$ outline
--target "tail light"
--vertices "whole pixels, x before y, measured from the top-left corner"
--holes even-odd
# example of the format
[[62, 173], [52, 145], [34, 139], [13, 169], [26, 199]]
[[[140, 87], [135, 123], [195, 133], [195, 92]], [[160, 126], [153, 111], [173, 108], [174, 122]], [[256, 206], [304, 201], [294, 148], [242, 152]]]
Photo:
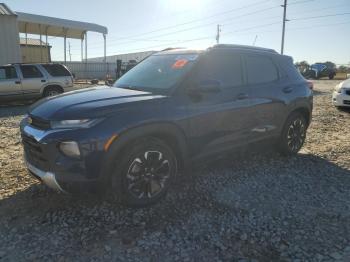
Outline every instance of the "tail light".
[[314, 86], [313, 82], [311, 81], [307, 81], [308, 86], [310, 90], [313, 90]]

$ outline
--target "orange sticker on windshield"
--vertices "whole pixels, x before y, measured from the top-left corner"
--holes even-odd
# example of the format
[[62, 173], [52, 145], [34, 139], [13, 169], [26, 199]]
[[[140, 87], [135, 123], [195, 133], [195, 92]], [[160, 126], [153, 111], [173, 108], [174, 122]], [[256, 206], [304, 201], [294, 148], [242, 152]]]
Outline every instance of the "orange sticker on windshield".
[[179, 59], [181, 60], [177, 60], [172, 66], [173, 69], [178, 69], [184, 67], [188, 62], [188, 60], [184, 59]]

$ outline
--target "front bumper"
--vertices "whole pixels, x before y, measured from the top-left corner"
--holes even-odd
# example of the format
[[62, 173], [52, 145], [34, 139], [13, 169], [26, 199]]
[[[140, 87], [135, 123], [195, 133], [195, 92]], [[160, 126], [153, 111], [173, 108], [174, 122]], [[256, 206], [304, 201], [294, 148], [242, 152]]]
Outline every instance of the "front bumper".
[[61, 187], [56, 180], [55, 175], [55, 174], [50, 172], [46, 172], [37, 168], [28, 162], [26, 158], [25, 160], [25, 163], [28, 169], [32, 174], [49, 187], [57, 191], [66, 193]]
[[[100, 153], [103, 147], [103, 143], [89, 138], [83, 138], [83, 130], [78, 131], [58, 130], [40, 130], [29, 125], [25, 121], [21, 123], [21, 130], [22, 142], [24, 150], [25, 162], [30, 172], [37, 178], [49, 187], [61, 192], [78, 193], [96, 191], [96, 188], [100, 188], [102, 178], [100, 170], [101, 163], [103, 163], [103, 155]], [[82, 154], [80, 159], [74, 159], [66, 156], [59, 150], [58, 145], [61, 141], [70, 141], [68, 140], [78, 141]], [[82, 138], [79, 142], [78, 136]]]
[[350, 95], [344, 92], [350, 92], [347, 90], [342, 90], [342, 93], [337, 93], [339, 92], [334, 91], [332, 95], [332, 102], [334, 106], [344, 106], [350, 107]]

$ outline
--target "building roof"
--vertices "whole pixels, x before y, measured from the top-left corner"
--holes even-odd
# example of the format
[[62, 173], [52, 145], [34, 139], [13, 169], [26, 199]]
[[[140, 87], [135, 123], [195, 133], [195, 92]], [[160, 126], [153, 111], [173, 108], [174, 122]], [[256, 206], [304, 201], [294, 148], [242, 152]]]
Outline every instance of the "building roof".
[[63, 37], [66, 35], [67, 38], [71, 38], [82, 39], [84, 38], [83, 34], [87, 31], [98, 32], [98, 33], [107, 34], [108, 32], [107, 28], [103, 26], [91, 23], [70, 20], [38, 15], [19, 12], [16, 13], [18, 17], [18, 22], [19, 32], [23, 33], [36, 34], [41, 34], [45, 35], [46, 33], [51, 36], [56, 36]]
[[16, 15], [6, 4], [2, 3], [0, 3], [0, 15]]
[[[20, 43], [21, 45], [25, 45], [28, 44], [26, 45], [36, 46], [40, 46], [40, 39], [27, 38], [27, 42], [26, 44], [26, 39], [24, 38], [20, 38]], [[46, 45], [46, 42], [42, 41], [41, 40], [41, 45], [44, 46]]]

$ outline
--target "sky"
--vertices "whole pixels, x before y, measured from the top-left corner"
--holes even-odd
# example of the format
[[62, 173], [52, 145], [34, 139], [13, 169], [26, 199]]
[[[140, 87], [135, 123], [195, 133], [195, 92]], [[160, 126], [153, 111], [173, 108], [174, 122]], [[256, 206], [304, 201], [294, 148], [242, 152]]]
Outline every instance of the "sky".
[[[247, 0], [243, 1], [229, 0], [103, 0], [96, 1], [72, 0], [49, 1], [45, 0], [4, 0], [11, 10], [99, 24], [108, 27], [107, 44], [107, 55], [112, 55], [153, 50], [159, 50], [169, 47], [206, 48], [215, 44], [217, 24], [221, 25], [220, 44], [236, 44], [253, 45], [271, 48], [279, 52], [281, 48], [282, 23], [283, 15], [282, 0]], [[337, 64], [350, 64], [350, 0], [288, 0], [287, 17], [284, 53], [293, 57], [295, 61], [307, 60], [309, 63], [331, 61]], [[88, 32], [88, 58], [103, 56], [103, 38], [101, 34]], [[54, 61], [62, 61], [64, 56], [63, 38], [55, 37], [49, 37], [49, 42], [52, 46], [51, 54]], [[80, 40], [69, 39], [72, 60], [80, 60]]]

